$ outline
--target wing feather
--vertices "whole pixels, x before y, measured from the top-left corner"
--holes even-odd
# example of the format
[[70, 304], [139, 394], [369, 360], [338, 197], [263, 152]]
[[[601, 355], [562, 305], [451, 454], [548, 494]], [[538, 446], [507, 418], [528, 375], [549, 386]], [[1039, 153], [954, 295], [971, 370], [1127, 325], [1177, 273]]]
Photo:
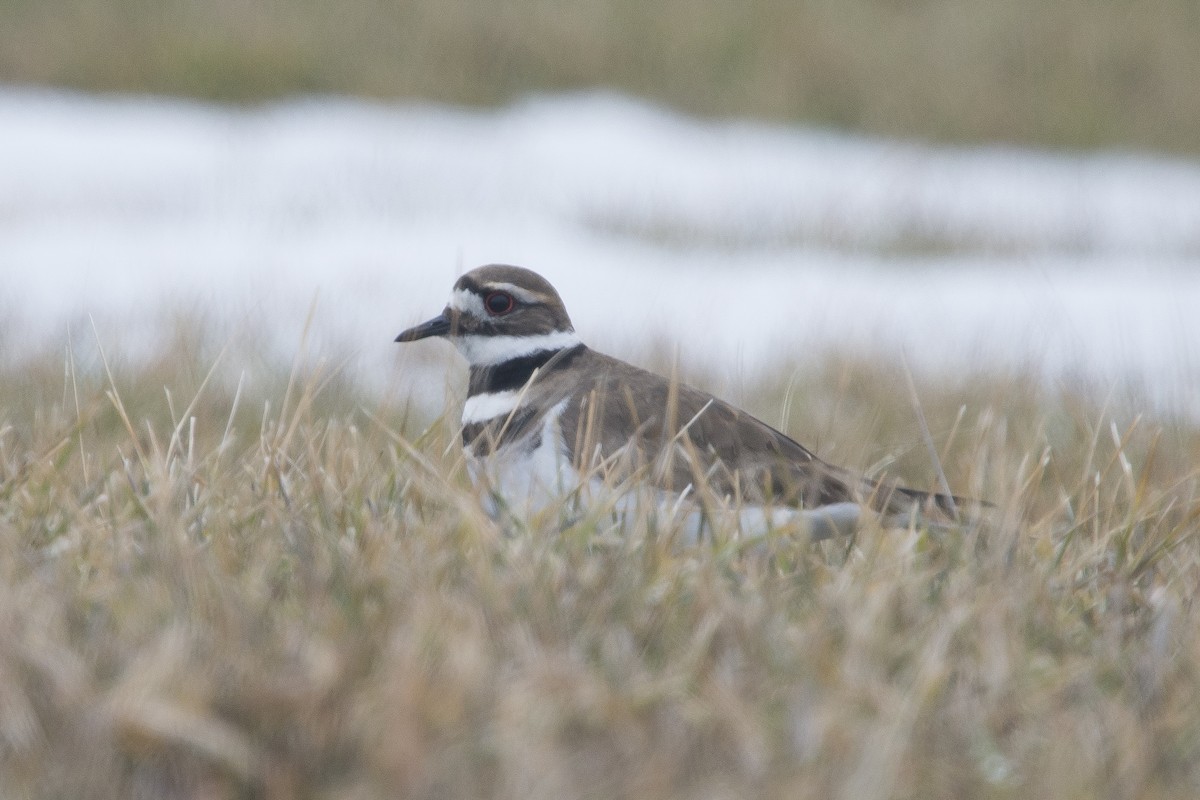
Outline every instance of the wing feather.
[[[821, 460], [802, 445], [758, 419], [698, 389], [679, 383], [591, 350], [578, 365], [588, 377], [563, 420], [565, 437], [576, 444], [577, 469], [588, 470], [597, 460], [622, 464], [625, 471], [642, 468], [643, 478], [668, 491], [682, 491], [689, 485], [758, 502], [767, 501], [812, 507], [842, 502], [860, 502], [869, 494], [851, 474]], [[628, 434], [630, 419], [636, 432], [632, 439]]]

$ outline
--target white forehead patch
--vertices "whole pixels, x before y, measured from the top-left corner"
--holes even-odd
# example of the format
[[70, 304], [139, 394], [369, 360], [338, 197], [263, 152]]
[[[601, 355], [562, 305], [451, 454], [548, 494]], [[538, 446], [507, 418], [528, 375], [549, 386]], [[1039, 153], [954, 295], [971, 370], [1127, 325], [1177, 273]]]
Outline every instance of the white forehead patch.
[[487, 317], [481, 298], [474, 293], [463, 289], [457, 289], [452, 292], [449, 302], [451, 309], [482, 319]]
[[[464, 289], [456, 289], [452, 292], [449, 304], [452, 309], [483, 319], [489, 316], [484, 307], [482, 298], [474, 292]], [[540, 302], [541, 298], [530, 291], [510, 283], [489, 283], [484, 288], [486, 293], [495, 292], [504, 292], [511, 295], [520, 302], [529, 304]]]

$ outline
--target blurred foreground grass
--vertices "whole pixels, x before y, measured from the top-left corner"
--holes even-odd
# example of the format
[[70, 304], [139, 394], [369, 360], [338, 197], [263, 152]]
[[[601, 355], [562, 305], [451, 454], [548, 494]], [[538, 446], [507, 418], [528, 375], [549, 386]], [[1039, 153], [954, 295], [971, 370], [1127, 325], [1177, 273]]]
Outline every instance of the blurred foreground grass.
[[[617, 540], [583, 524], [564, 532], [496, 530], [467, 490], [453, 424], [423, 425], [318, 366], [260, 381], [254, 391], [220, 379], [204, 385], [213, 354], [176, 342], [153, 359], [112, 371], [50, 355], [6, 364], [0, 378], [0, 791], [4, 797], [639, 797], [1193, 798], [1200, 789], [1200, 632], [1194, 607], [1200, 576], [1200, 429], [1177, 421], [1142, 419], [1012, 377], [977, 375], [957, 386], [920, 387], [954, 489], [988, 496], [1002, 511], [996, 524], [944, 534], [869, 530], [852, 543], [777, 542], [772, 556], [740, 554], [722, 540], [689, 549], [641, 531]], [[914, 446], [910, 413], [891, 366], [833, 358], [800, 384], [755, 390], [757, 409], [836, 459], [864, 468]], [[892, 469], [917, 484], [929, 478], [921, 459], [902, 454]]]
[[1152, 0], [1144, 2], [937, 0], [911, 4], [884, 0], [699, 0], [668, 0], [664, 2], [515, 0], [503, 4], [453, 0], [346, 0], [336, 4], [301, 0], [5, 0], [0, 5], [0, 81], [45, 83], [99, 90], [142, 91], [241, 101], [315, 92], [481, 104], [501, 103], [525, 92], [610, 87], [654, 99], [689, 112], [813, 122], [869, 132], [955, 141], [1007, 141], [1059, 146], [1127, 146], [1200, 153], [1200, 6], [1191, 0]]

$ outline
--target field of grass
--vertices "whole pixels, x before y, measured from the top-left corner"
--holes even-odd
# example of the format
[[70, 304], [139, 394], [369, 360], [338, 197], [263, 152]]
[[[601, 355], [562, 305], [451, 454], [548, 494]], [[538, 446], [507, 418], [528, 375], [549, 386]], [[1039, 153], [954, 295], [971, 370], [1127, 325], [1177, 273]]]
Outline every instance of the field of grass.
[[[1084, 390], [1048, 389], [1020, 376], [975, 374], [954, 385], [919, 385], [924, 409], [954, 490], [992, 499], [999, 511], [987, 525], [946, 532], [866, 530], [852, 542], [775, 542], [769, 554], [740, 552], [725, 536], [691, 548], [641, 530], [619, 539], [584, 523], [564, 531], [497, 529], [467, 488], [453, 424], [422, 421], [316, 362], [275, 372], [244, 354], [230, 354], [206, 384], [216, 351], [182, 338], [137, 365], [50, 354], [4, 361], [0, 376], [0, 794], [5, 797], [534, 798], [1194, 798], [1200, 790], [1200, 634], [1195, 605], [1200, 573], [1200, 427], [1174, 419], [1145, 418]], [[887, 469], [919, 485], [932, 475], [894, 368], [830, 356], [800, 381], [751, 390], [755, 410], [844, 464]], [[248, 363], [255, 378], [239, 386], [236, 377]]]
[[316, 92], [482, 104], [502, 103], [527, 92], [607, 87], [650, 98], [689, 112], [810, 122], [869, 132], [952, 141], [1004, 141], [1068, 147], [1123, 146], [1200, 153], [1200, 6], [1191, 0], [1151, 0], [1144, 2], [937, 0], [911, 4], [884, 0], [669, 0], [652, 4], [615, 0], [518, 0], [501, 4], [446, 0], [312, 2], [308, 0], [7, 0], [0, 4], [0, 80], [245, 101]]

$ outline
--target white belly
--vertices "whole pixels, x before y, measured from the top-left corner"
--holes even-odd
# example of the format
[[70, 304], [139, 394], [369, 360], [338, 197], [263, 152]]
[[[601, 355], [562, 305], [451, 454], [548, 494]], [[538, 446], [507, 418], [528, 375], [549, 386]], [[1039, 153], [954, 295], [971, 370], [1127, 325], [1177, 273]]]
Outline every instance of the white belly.
[[[742, 540], [759, 540], [774, 534], [798, 537], [816, 541], [849, 534], [854, 531], [862, 517], [862, 508], [858, 503], [845, 502], [813, 509], [799, 509], [788, 506], [769, 506], [736, 502], [716, 497], [701, 505], [693, 496], [659, 490], [624, 492], [610, 501], [618, 522], [626, 526], [654, 516], [659, 530], [672, 530], [683, 542], [693, 544], [706, 538], [734, 536]], [[603, 489], [596, 489], [596, 497], [602, 497]]]
[[592, 516], [605, 525], [627, 530], [652, 518], [657, 530], [673, 532], [683, 542], [694, 543], [717, 533], [751, 539], [777, 532], [802, 536], [815, 540], [848, 533], [856, 527], [863, 509], [856, 503], [841, 503], [815, 509], [797, 509], [785, 506], [737, 505], [712, 498], [702, 507], [692, 492], [675, 493], [644, 486], [615, 488], [594, 477], [584, 482], [573, 467], [561, 434], [559, 419], [566, 406], [565, 400], [546, 414], [539, 429], [483, 458], [468, 457], [471, 479], [481, 492], [486, 511], [491, 517], [539, 528], [547, 524], [560, 528]]
[[526, 522], [553, 512], [561, 512], [565, 520], [576, 515], [572, 506], [580, 481], [563, 444], [559, 419], [568, 402], [564, 400], [546, 414], [540, 427], [519, 440], [503, 447], [485, 457], [474, 457], [468, 448], [468, 466], [472, 481], [482, 494], [486, 511], [495, 518], [507, 517]]

